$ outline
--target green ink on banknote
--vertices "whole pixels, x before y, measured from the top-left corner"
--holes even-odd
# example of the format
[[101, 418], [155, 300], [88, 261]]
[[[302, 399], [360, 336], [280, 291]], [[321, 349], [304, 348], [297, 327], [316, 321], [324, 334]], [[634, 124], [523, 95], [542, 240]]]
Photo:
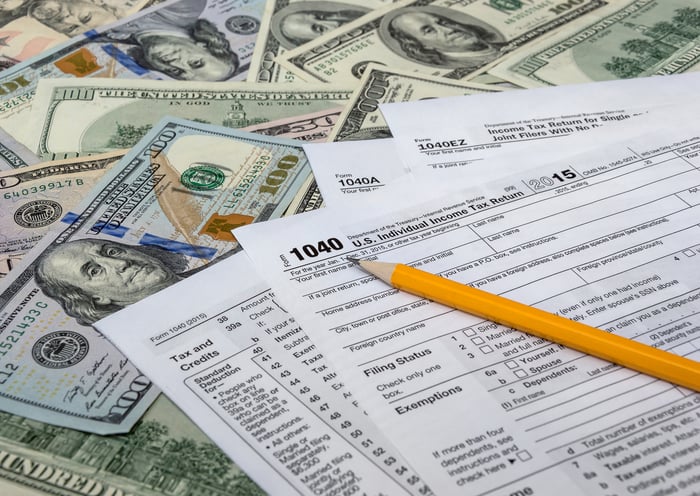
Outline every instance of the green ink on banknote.
[[520, 9], [523, 5], [521, 0], [490, 0], [489, 5], [490, 6], [499, 10], [504, 11], [512, 11]]
[[207, 165], [197, 165], [188, 168], [181, 176], [181, 183], [187, 188], [196, 191], [204, 191], [216, 189], [223, 185], [225, 178], [224, 173], [219, 169], [213, 166]]

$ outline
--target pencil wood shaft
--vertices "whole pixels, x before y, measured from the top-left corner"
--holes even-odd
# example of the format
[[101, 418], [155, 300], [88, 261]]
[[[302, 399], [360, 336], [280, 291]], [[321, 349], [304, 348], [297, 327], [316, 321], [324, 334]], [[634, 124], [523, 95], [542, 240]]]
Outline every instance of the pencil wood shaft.
[[425, 298], [528, 333], [678, 385], [700, 392], [700, 363], [672, 353], [659, 349], [532, 307], [417, 269], [401, 264], [361, 261], [360, 265], [370, 272], [379, 271], [384, 281], [387, 274], [391, 274], [390, 284], [399, 289]]

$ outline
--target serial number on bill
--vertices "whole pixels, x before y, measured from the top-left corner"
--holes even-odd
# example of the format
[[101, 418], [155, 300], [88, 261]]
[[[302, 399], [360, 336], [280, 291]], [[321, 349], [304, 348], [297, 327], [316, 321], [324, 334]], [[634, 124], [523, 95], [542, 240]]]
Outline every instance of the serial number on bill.
[[[14, 197], [28, 196], [34, 194], [67, 187], [84, 185], [84, 179], [68, 179], [60, 181], [55, 181], [39, 185], [27, 187], [11, 192], [4, 193], [4, 199], [11, 199]], [[0, 184], [0, 188], [2, 188], [3, 184]]]

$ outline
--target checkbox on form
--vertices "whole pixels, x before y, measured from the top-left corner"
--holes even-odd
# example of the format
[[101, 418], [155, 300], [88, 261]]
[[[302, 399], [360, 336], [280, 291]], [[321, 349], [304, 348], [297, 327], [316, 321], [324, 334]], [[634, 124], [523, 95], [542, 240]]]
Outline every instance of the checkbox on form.
[[516, 453], [517, 458], [521, 461], [526, 461], [531, 460], [532, 456], [527, 450], [523, 450]]

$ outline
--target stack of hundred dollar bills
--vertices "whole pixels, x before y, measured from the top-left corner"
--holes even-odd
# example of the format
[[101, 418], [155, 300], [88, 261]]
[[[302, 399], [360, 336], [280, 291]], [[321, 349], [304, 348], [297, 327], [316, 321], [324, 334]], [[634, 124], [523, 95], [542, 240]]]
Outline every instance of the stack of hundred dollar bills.
[[[700, 3], [690, 0], [198, 0], [9, 0], [0, 2], [0, 339], [0, 494], [107, 495], [263, 495], [264, 481], [253, 481], [91, 325], [98, 320], [214, 264], [239, 250], [232, 228], [320, 208], [324, 205], [302, 146], [310, 142], [361, 140], [392, 137], [378, 104], [695, 71], [700, 57]], [[122, 281], [93, 261], [101, 257], [107, 260], [160, 260], [167, 268]]]

